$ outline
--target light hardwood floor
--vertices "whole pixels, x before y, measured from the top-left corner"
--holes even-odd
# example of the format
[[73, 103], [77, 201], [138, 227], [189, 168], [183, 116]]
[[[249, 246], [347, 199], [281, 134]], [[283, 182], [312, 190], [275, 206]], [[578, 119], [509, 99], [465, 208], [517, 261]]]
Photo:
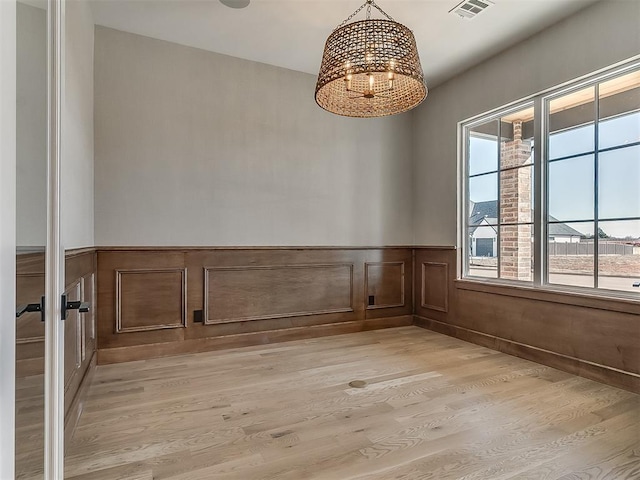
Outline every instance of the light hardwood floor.
[[[265, 479], [282, 480], [323, 479], [433, 479], [437, 480], [562, 479], [640, 479], [640, 396], [416, 327], [397, 328], [98, 367], [79, 425], [67, 449], [66, 478], [100, 480]], [[348, 383], [356, 378], [368, 381], [366, 388], [349, 388]]]
[[43, 479], [44, 451], [44, 374], [16, 377], [15, 440], [16, 438], [15, 472], [16, 478], [20, 480]]

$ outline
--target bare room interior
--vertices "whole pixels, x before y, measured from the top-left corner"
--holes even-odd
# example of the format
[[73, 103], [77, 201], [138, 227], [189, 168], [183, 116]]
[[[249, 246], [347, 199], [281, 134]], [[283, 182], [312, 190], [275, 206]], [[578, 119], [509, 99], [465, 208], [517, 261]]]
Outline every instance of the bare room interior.
[[0, 0], [0, 414], [0, 480], [234, 480], [588, 480], [640, 480], [640, 0]]

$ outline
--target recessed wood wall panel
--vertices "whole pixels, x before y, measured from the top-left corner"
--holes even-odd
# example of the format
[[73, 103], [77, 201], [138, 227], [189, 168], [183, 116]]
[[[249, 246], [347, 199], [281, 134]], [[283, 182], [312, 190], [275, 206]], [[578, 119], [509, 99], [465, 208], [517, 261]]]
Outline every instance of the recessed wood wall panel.
[[96, 327], [95, 323], [97, 303], [96, 302], [95, 274], [93, 271], [91, 274], [83, 277], [82, 288], [84, 302], [90, 302], [91, 306], [90, 311], [84, 314], [84, 325], [86, 345], [90, 355], [95, 350], [96, 344]]
[[175, 269], [144, 269], [116, 270], [116, 298], [115, 333], [135, 332], [186, 327], [186, 269], [182, 268]]
[[632, 314], [536, 300], [471, 290], [467, 288], [458, 288], [457, 293], [457, 307], [456, 324], [461, 327], [495, 336], [510, 341], [593, 363], [631, 372], [640, 376], [640, 330], [639, 317]]
[[[318, 335], [325, 331], [351, 331], [405, 324], [412, 312], [412, 289], [404, 285], [404, 306], [366, 310], [365, 264], [394, 264], [384, 271], [394, 273], [377, 287], [377, 296], [396, 302], [400, 295], [400, 264], [404, 263], [404, 275], [412, 276], [412, 249], [402, 247], [372, 248], [308, 247], [222, 247], [140, 248], [104, 248], [98, 250], [98, 347], [100, 352], [117, 349], [99, 356], [112, 362], [118, 359], [143, 358], [147, 355], [158, 356], [164, 352], [186, 351], [186, 344], [219, 345], [241, 345]], [[116, 278], [118, 270], [187, 269], [186, 328], [116, 332]], [[153, 293], [153, 286], [148, 286], [148, 293]]]
[[261, 266], [209, 267], [204, 269], [205, 283], [204, 324], [211, 324], [312, 315], [318, 315], [353, 311], [353, 264], [321, 264], [317, 265], [281, 265]]
[[[168, 328], [118, 333], [116, 323], [117, 302], [116, 281], [118, 270], [183, 270], [185, 266], [184, 252], [180, 250], [152, 250], [148, 249], [131, 251], [106, 251], [98, 250], [97, 275], [97, 335], [98, 349], [116, 346], [127, 346], [148, 343], [163, 343], [183, 340], [186, 328]], [[189, 277], [198, 277], [197, 274]]]
[[449, 265], [445, 262], [422, 262], [421, 266], [422, 276], [422, 285], [420, 298], [422, 308], [444, 312], [448, 312], [448, 299], [449, 295], [448, 286], [448, 271]]
[[[80, 318], [81, 314], [76, 310], [68, 310], [67, 317], [64, 321], [64, 378], [65, 392], [68, 390], [74, 378], [78, 373], [78, 369], [82, 362], [81, 356], [82, 344], [82, 330]], [[81, 299], [81, 281], [78, 280], [68, 288], [65, 292], [68, 301], [77, 301]]]
[[405, 305], [405, 261], [397, 262], [367, 262], [365, 265], [365, 299], [367, 302], [367, 309], [375, 309], [401, 307]]
[[454, 286], [456, 275], [458, 251], [453, 248], [415, 248], [415, 259], [414, 285], [415, 295], [414, 313], [423, 317], [447, 322], [452, 317], [453, 297], [455, 291]]
[[[460, 264], [460, 252], [452, 249], [415, 248], [416, 266], [427, 265], [426, 269], [418, 267], [414, 278], [416, 291], [415, 323], [442, 333], [590, 378], [624, 388], [637, 391], [640, 384], [640, 330], [638, 322], [638, 303], [627, 300], [606, 299], [598, 296], [546, 291], [541, 289], [500, 285], [494, 283], [454, 279]], [[443, 295], [446, 283], [448, 306], [447, 311], [432, 307], [442, 307], [444, 303], [432, 299]]]

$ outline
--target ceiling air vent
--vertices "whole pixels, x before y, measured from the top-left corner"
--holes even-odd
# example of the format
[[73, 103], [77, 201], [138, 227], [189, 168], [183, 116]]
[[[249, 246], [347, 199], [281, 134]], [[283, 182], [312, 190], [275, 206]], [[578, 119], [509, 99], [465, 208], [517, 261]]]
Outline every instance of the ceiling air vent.
[[449, 13], [454, 13], [463, 18], [470, 19], [474, 17], [483, 11], [490, 6], [494, 4], [494, 2], [487, 0], [464, 0], [464, 1], [455, 6]]

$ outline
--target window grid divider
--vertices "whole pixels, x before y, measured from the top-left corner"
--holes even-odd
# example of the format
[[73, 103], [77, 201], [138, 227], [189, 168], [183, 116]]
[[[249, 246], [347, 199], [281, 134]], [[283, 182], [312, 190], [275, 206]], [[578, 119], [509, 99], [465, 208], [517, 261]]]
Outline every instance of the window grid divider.
[[[552, 163], [560, 161], [583, 157], [590, 155], [594, 155], [597, 151], [594, 150], [581, 153], [574, 154], [562, 157], [555, 158], [546, 160], [548, 163]], [[634, 142], [605, 148], [599, 150], [599, 153], [605, 153], [618, 150], [640, 146], [640, 141]], [[486, 173], [492, 173], [491, 171]], [[481, 174], [475, 174], [478, 175], [483, 175]]]
[[[543, 155], [545, 151], [547, 142], [544, 140], [546, 128], [546, 114], [542, 97], [538, 96], [534, 101], [534, 152], [534, 190], [535, 194], [534, 205], [534, 244], [533, 257], [534, 267], [533, 282], [535, 286], [540, 286], [546, 283], [547, 278], [546, 273], [548, 269], [544, 261], [547, 257], [547, 242], [542, 240], [547, 238], [547, 228], [543, 220], [548, 218], [546, 197], [547, 193], [546, 184], [546, 170], [543, 160]], [[536, 142], [540, 142], [539, 146]]]
[[497, 232], [496, 230], [497, 238], [496, 244], [497, 254], [497, 270], [496, 274], [497, 278], [501, 278], [501, 200], [501, 183], [502, 161], [502, 117], [498, 117], [497, 157], [498, 164], [497, 183], [497, 208], [496, 206], [497, 214]]
[[493, 174], [498, 174], [504, 172], [531, 167], [534, 165], [530, 162], [529, 164], [525, 164], [517, 166], [504, 168], [499, 170], [491, 171], [470, 175], [469, 176], [470, 179]]
[[599, 285], [599, 218], [598, 220], [599, 208], [599, 118], [600, 108], [599, 83], [594, 84], [594, 113], [595, 117], [594, 122], [594, 206], [594, 275], [593, 281], [595, 290]]

